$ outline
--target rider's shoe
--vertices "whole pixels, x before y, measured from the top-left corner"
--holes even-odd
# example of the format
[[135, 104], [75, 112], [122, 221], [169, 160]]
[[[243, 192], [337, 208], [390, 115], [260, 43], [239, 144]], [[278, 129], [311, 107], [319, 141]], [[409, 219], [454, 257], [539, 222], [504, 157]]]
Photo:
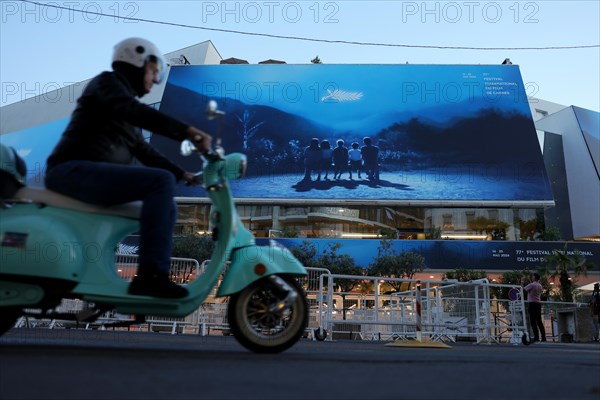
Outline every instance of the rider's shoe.
[[164, 274], [156, 273], [154, 274], [140, 274], [135, 277], [130, 284], [128, 292], [133, 295], [140, 295], [163, 298], [181, 298], [186, 297], [189, 293], [187, 289], [170, 281], [168, 275]]

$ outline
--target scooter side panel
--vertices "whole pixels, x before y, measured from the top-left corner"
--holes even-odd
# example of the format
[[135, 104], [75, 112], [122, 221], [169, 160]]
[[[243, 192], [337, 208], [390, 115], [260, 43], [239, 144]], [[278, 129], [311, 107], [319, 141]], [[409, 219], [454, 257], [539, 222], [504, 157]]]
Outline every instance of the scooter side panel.
[[0, 211], [0, 233], [1, 237], [0, 256], [1, 263], [0, 272], [4, 277], [11, 275], [51, 278], [74, 281], [79, 281], [87, 267], [96, 266], [106, 260], [114, 260], [114, 247], [119, 240], [129, 232], [133, 231], [137, 225], [137, 221], [116, 217], [97, 214], [91, 214], [37, 204], [15, 204], [13, 207]]
[[[280, 275], [288, 275], [300, 277], [308, 274], [302, 264], [294, 257], [290, 251], [285, 248], [274, 246], [249, 246], [235, 250], [232, 255], [232, 261], [220, 287], [217, 296], [229, 296], [242, 290], [250, 284], [266, 276], [275, 274]], [[264, 273], [259, 273], [255, 267], [261, 263], [265, 268]]]
[[0, 272], [4, 274], [49, 277], [68, 280], [76, 280], [81, 271], [83, 254], [79, 239], [72, 228], [67, 225], [64, 220], [51, 209], [34, 204], [20, 204], [0, 212], [1, 223], [0, 230], [2, 241], [0, 248], [0, 259], [2, 263]]

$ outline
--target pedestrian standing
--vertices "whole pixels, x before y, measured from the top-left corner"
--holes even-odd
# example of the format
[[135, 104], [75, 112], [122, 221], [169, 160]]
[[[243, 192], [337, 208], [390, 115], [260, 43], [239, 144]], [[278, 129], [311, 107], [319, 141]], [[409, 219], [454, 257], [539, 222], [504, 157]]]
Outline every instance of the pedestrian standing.
[[541, 296], [543, 288], [539, 281], [541, 276], [537, 273], [531, 275], [532, 281], [528, 284], [524, 286], [524, 289], [527, 293], [529, 315], [533, 333], [533, 342], [539, 342], [541, 337], [542, 342], [546, 342], [546, 337], [545, 330], [542, 319], [541, 306]]
[[594, 341], [600, 341], [600, 319], [599, 321], [600, 315], [600, 283], [595, 283], [591, 299], [590, 300], [590, 306], [592, 317], [593, 328], [592, 337]]

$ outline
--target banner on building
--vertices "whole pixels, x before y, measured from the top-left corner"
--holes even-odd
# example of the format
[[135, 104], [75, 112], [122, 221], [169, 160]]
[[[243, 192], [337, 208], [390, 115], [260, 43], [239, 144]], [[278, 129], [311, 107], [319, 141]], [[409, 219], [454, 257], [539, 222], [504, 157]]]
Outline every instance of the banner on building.
[[[491, 204], [513, 203], [534, 206], [553, 205], [553, 200], [527, 98], [518, 66], [512, 65], [205, 65], [172, 67], [160, 107], [162, 111], [216, 135], [222, 126], [223, 146], [227, 152], [244, 152], [249, 158], [248, 178], [231, 184], [235, 195], [240, 198], [294, 201], [329, 199], [353, 201], [381, 200], [394, 203], [467, 204], [476, 201]], [[177, 143], [154, 134], [151, 142], [190, 169], [199, 168], [199, 161], [179, 158]], [[209, 99], [216, 100], [226, 116], [207, 121], [205, 110]], [[178, 196], [205, 196], [203, 189], [180, 186]]]
[[[392, 245], [393, 250], [398, 254], [405, 252], [416, 252], [424, 257], [427, 268], [439, 270], [452, 270], [460, 268], [483, 270], [529, 270], [533, 271], [546, 264], [547, 257], [565, 250], [565, 242], [498, 241], [410, 240], [393, 240]], [[321, 254], [333, 244], [340, 245], [338, 254], [346, 254], [353, 258], [356, 264], [367, 269], [377, 255], [380, 244], [380, 240], [350, 239], [319, 239], [279, 238], [277, 239], [257, 239], [258, 245], [267, 245], [269, 240], [274, 240], [288, 248], [299, 247], [305, 242], [316, 248], [317, 254]], [[568, 242], [566, 249], [568, 257], [576, 253], [587, 262], [595, 265], [595, 269], [600, 268], [600, 249], [597, 244], [589, 242]]]

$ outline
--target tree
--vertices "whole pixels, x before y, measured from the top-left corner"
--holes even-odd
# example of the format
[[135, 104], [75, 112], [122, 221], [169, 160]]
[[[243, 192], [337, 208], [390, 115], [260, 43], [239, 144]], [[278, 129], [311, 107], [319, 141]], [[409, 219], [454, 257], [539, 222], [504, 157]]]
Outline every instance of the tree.
[[[346, 254], [338, 254], [339, 249], [343, 246], [340, 242], [328, 243], [327, 249], [324, 249], [321, 255], [318, 259], [320, 264], [332, 272], [332, 274], [361, 276], [365, 274], [362, 268], [356, 266], [354, 258]], [[337, 284], [342, 292], [350, 292], [361, 283], [355, 279], [337, 279], [335, 283]]]
[[[308, 268], [319, 268], [317, 257], [317, 250], [315, 244], [305, 239], [300, 245], [291, 247], [289, 249], [292, 254], [296, 257], [301, 264]], [[312, 287], [308, 290], [314, 290]]]
[[566, 243], [563, 250], [554, 250], [551, 255], [547, 256], [542, 271], [554, 281], [558, 276], [560, 285], [560, 293], [559, 297], [561, 301], [568, 302], [573, 302], [573, 292], [575, 288], [572, 282], [571, 273], [576, 276], [587, 275], [587, 270], [594, 267], [593, 263], [588, 263], [582, 253], [576, 250], [568, 251]]
[[316, 64], [322, 64], [322, 62], [319, 57], [318, 55], [313, 59], [311, 59], [311, 63]]
[[[214, 242], [209, 235], [187, 235], [174, 238], [172, 253], [173, 257], [194, 259], [197, 260], [200, 265], [206, 260], [211, 258], [214, 247]], [[183, 280], [186, 282], [195, 271], [189, 270]]]
[[559, 228], [557, 227], [548, 227], [543, 231], [542, 236], [542, 240], [545, 241], [560, 241], [562, 236]]
[[441, 228], [436, 226], [432, 226], [429, 231], [427, 238], [433, 240], [437, 240], [441, 239], [442, 231], [442, 229]]
[[298, 237], [300, 232], [299, 231], [295, 226], [285, 226], [282, 231], [282, 237], [289, 238], [296, 238]]
[[382, 238], [389, 239], [396, 239], [396, 230], [395, 230], [388, 228], [383, 228], [381, 229], [380, 229], [379, 233]]
[[475, 231], [480, 234], [481, 234], [489, 229], [490, 221], [488, 218], [482, 216], [478, 216], [480, 217], [475, 218], [467, 223], [468, 228], [471, 230]]
[[[303, 241], [300, 246], [293, 246], [290, 250], [294, 256], [307, 267], [322, 268], [328, 269], [332, 274], [360, 276], [364, 276], [364, 271], [361, 267], [356, 266], [354, 258], [346, 254], [339, 254], [338, 252], [343, 245], [338, 242], [334, 243], [330, 242], [324, 250], [319, 254], [314, 243], [307, 241]], [[346, 319], [346, 314], [345, 299], [347, 294], [363, 283], [358, 279], [350, 279], [336, 278], [334, 283], [340, 291], [343, 304], [343, 319]], [[317, 287], [312, 290], [318, 290]]]
[[264, 121], [256, 123], [253, 126], [252, 121], [254, 114], [252, 114], [246, 109], [243, 113], [241, 117], [236, 115], [237, 119], [239, 120], [242, 125], [243, 150], [248, 150], [249, 146], [249, 142], [251, 138], [255, 135], [262, 124], [264, 124]]
[[[512, 285], [521, 286], [522, 279], [530, 276], [531, 271], [523, 270], [514, 270], [512, 271], [507, 271], [501, 274], [499, 283], [503, 285]], [[509, 309], [508, 304], [510, 287], [493, 287], [490, 292], [491, 296], [501, 301], [496, 304], [500, 304], [507, 312]]]
[[474, 280], [483, 279], [487, 279], [488, 277], [487, 272], [480, 270], [474, 270], [463, 268], [458, 268], [453, 271], [450, 271], [442, 275], [442, 279], [455, 279], [460, 282], [466, 282]]
[[[370, 275], [377, 275], [385, 277], [413, 279], [416, 273], [424, 270], [426, 266], [425, 259], [423, 256], [413, 251], [397, 253], [392, 246], [393, 242], [388, 239], [381, 239], [378, 254], [370, 266]], [[396, 291], [401, 291], [402, 282], [390, 281], [387, 283]]]
[[468, 222], [468, 228], [477, 232], [481, 234], [482, 233], [490, 234], [493, 240], [506, 240], [506, 231], [510, 225], [505, 222], [487, 218], [482, 216], [480, 216]]
[[519, 229], [520, 235], [519, 239], [522, 240], [530, 240], [528, 241], [534, 240], [537, 233], [537, 228], [538, 220], [536, 217], [531, 219], [527, 220], [518, 219], [517, 224]]

